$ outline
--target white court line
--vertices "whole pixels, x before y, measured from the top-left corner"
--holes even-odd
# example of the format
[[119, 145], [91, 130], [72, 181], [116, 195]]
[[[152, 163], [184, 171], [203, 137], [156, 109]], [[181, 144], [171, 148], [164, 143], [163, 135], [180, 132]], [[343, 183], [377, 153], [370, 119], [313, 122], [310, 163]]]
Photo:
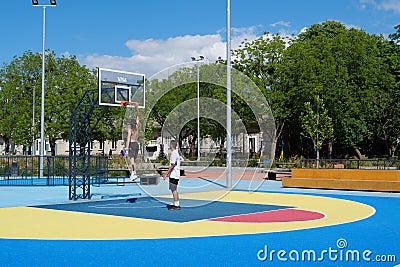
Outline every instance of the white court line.
[[[99, 208], [103, 209], [114, 208], [125, 209], [127, 208], [132, 209], [147, 208], [151, 208], [166, 207], [164, 206], [134, 206], [132, 205], [136, 203], [121, 203], [117, 204], [107, 204], [99, 205], [87, 206], [90, 208]], [[139, 202], [142, 203], [150, 203], [150, 201], [142, 201], [144, 202]], [[137, 202], [136, 204], [138, 204]]]
[[132, 207], [134, 206], [126, 207], [120, 207], [116, 206], [112, 207], [93, 206], [90, 206], [90, 208], [101, 209], [139, 209], [156, 208], [163, 208], [167, 206], [156, 206], [140, 207]]

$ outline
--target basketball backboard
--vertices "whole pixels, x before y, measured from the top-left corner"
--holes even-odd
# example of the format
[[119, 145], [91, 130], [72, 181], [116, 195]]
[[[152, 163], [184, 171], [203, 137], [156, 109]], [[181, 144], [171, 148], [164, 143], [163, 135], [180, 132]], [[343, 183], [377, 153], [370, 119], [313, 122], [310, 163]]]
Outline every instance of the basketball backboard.
[[140, 103], [139, 108], [145, 108], [145, 75], [143, 74], [122, 71], [100, 68], [98, 70], [99, 103], [99, 105], [106, 106], [121, 106], [121, 103], [128, 102], [136, 102]]

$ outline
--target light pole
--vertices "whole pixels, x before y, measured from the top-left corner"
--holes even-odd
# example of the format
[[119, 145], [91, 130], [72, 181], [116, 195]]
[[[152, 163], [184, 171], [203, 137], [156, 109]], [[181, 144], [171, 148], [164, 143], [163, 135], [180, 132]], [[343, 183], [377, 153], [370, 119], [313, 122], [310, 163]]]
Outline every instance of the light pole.
[[43, 11], [42, 37], [42, 75], [41, 108], [41, 135], [40, 133], [41, 139], [40, 149], [39, 164], [39, 178], [43, 177], [44, 163], [45, 138], [44, 133], [44, 116], [45, 94], [45, 48], [46, 26], [46, 8], [49, 7], [55, 7], [56, 5], [56, 0], [50, 0], [50, 5], [48, 4], [43, 5], [39, 4], [39, 0], [32, 0], [32, 5], [35, 7], [42, 7]]
[[36, 154], [35, 151], [35, 114], [36, 96], [36, 89], [34, 85], [33, 90], [33, 96], [32, 113], [32, 146], [31, 155], [35, 155]]
[[[197, 148], [197, 161], [200, 161], [201, 157], [200, 150], [201, 143], [200, 134], [200, 68], [198, 63], [196, 64], [197, 68], [197, 133], [198, 137], [197, 139], [198, 143]], [[200, 55], [198, 59], [194, 58], [196, 57], [191, 57], [192, 61], [194, 61], [199, 62], [204, 60], [204, 57]]]
[[231, 29], [230, 4], [230, 0], [227, 0], [227, 49], [226, 53], [227, 53], [226, 57], [227, 61], [227, 74], [226, 78], [227, 94], [227, 115], [226, 130], [227, 134], [226, 139], [227, 152], [226, 159], [227, 172], [226, 177], [226, 186], [229, 190], [232, 186], [232, 151], [231, 128]]

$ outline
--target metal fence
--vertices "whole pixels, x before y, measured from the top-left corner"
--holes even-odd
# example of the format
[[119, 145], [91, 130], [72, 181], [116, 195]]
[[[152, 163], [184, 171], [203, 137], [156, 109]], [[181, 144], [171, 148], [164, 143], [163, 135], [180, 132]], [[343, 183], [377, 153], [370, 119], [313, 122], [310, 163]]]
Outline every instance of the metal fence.
[[[39, 176], [39, 156], [0, 156], [0, 186], [48, 186], [69, 185], [69, 156], [44, 156], [44, 168], [42, 177]], [[91, 170], [92, 178], [99, 182], [99, 177], [106, 178], [108, 171], [108, 160], [106, 157], [98, 156], [92, 156]]]
[[320, 160], [314, 159], [304, 159], [302, 163], [302, 168], [316, 168], [319, 164], [319, 168], [332, 169], [360, 169], [383, 170], [400, 170], [400, 160], [384, 159], [365, 159], [361, 160], [357, 159], [318, 159]]

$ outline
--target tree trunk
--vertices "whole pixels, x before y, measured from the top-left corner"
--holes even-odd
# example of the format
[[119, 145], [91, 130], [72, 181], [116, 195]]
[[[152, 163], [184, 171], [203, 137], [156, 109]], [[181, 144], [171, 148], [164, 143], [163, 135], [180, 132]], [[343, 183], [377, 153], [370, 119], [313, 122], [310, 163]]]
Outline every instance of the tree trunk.
[[55, 150], [56, 142], [56, 138], [49, 138], [49, 140], [51, 151], [51, 156], [55, 156], [56, 152]]
[[196, 141], [197, 139], [192, 135], [189, 142], [189, 154], [192, 158], [195, 154], [196, 150]]
[[333, 141], [331, 140], [329, 140], [328, 145], [328, 155], [329, 159], [332, 159], [333, 149]]
[[10, 138], [5, 137], [3, 136], [5, 143], [5, 154], [9, 154], [10, 152]]
[[277, 151], [276, 146], [277, 148], [277, 142], [280, 137], [282, 134], [285, 124], [285, 122], [283, 122], [280, 126], [276, 127], [275, 138], [274, 136], [273, 143], [271, 149], [271, 159], [274, 160], [277, 155], [275, 155], [276, 151]]
[[389, 154], [391, 158], [395, 157], [397, 150], [397, 149], [399, 145], [398, 142], [397, 144], [393, 144], [389, 149]]
[[224, 150], [223, 152], [225, 140], [225, 136], [223, 136], [225, 135], [221, 136], [220, 145], [219, 154], [221, 159], [224, 158]]
[[355, 152], [356, 152], [358, 158], [361, 160], [365, 159], [365, 156], [361, 154], [360, 150], [357, 148], [355, 148]]
[[276, 150], [278, 138], [275, 136], [272, 141], [271, 148], [271, 156], [270, 154], [271, 160], [276, 160], [274, 159], [280, 156], [278, 155], [276, 155], [277, 148]]
[[318, 148], [316, 151], [317, 168], [320, 168], [320, 161], [319, 163], [320, 157], [320, 152]]

